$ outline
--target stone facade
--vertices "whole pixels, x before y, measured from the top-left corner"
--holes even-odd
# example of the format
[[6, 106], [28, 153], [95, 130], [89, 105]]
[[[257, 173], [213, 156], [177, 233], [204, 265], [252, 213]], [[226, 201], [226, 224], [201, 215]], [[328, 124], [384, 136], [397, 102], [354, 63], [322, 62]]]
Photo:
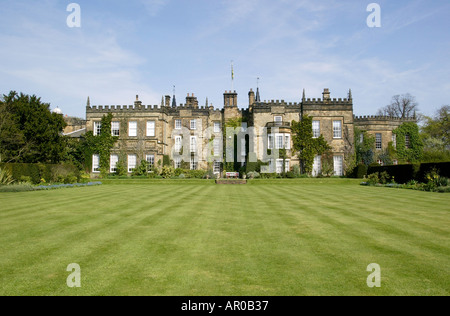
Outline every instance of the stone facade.
[[185, 104], [178, 105], [167, 95], [159, 106], [144, 106], [137, 96], [133, 106], [90, 106], [89, 101], [86, 110], [86, 131], [95, 131], [102, 117], [111, 112], [119, 140], [112, 151], [112, 155], [132, 156], [131, 162], [149, 159], [155, 164], [159, 161], [163, 161], [163, 156], [168, 156], [175, 167], [189, 167], [193, 169], [205, 169], [215, 165], [214, 171], [218, 173], [220, 163], [223, 162], [223, 150], [228, 140], [223, 137], [224, 128], [229, 120], [243, 119], [242, 135], [249, 135], [245, 138], [245, 150], [237, 143], [239, 154], [234, 155], [242, 158], [242, 165], [247, 159], [266, 161], [272, 159], [272, 163], [279, 162], [269, 149], [286, 149], [289, 169], [299, 164], [297, 153], [293, 149], [291, 130], [291, 122], [301, 120], [303, 114], [312, 117], [319, 131], [332, 148], [333, 155], [341, 157], [343, 162], [353, 151], [354, 125], [372, 133], [383, 132], [383, 147], [387, 145], [386, 141], [392, 138], [392, 130], [402, 122], [388, 118], [375, 120], [367, 118], [353, 118], [353, 102], [350, 90], [347, 98], [331, 99], [329, 90], [325, 88], [322, 98], [316, 99], [305, 98], [305, 91], [299, 103], [288, 103], [283, 100], [260, 101], [258, 88], [256, 95], [251, 89], [248, 95], [248, 105], [238, 108], [238, 94], [234, 91], [225, 91], [223, 109], [216, 109], [211, 106], [199, 106], [197, 98], [192, 94], [187, 95]]

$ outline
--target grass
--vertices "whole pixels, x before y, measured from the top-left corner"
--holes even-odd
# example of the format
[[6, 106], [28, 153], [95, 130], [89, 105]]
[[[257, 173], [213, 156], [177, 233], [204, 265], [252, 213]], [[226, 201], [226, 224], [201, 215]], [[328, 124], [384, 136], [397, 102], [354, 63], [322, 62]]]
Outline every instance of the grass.
[[[0, 295], [296, 295], [448, 295], [450, 291], [449, 211], [448, 196], [443, 194], [395, 189], [359, 186], [359, 181], [344, 179], [310, 179], [288, 180], [252, 180], [248, 185], [214, 185], [212, 181], [112, 181], [101, 186], [60, 190], [0, 194]], [[67, 267], [72, 262], [81, 266], [81, 288], [70, 288], [66, 286]], [[365, 281], [370, 274], [366, 269], [371, 262], [381, 266], [381, 288], [369, 288]]]

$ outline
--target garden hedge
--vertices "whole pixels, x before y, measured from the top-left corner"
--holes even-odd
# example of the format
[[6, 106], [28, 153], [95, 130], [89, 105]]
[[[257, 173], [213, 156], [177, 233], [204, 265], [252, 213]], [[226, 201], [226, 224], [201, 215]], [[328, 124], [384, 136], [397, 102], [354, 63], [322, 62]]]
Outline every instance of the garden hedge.
[[66, 178], [70, 176], [75, 177], [79, 180], [80, 176], [80, 172], [78, 168], [71, 164], [47, 164], [15, 163], [0, 163], [0, 168], [4, 169], [9, 171], [14, 180], [20, 182], [27, 178], [33, 183], [37, 184], [41, 183], [41, 179], [43, 179], [47, 182], [56, 182], [62, 178]]
[[427, 182], [426, 177], [427, 174], [434, 170], [438, 172], [440, 176], [450, 178], [450, 162], [441, 162], [439, 163], [433, 163], [411, 164], [400, 165], [380, 166], [369, 166], [367, 173], [369, 175], [378, 172], [386, 172], [392, 177], [394, 177], [396, 183], [404, 184], [412, 180], [415, 180], [419, 182]]

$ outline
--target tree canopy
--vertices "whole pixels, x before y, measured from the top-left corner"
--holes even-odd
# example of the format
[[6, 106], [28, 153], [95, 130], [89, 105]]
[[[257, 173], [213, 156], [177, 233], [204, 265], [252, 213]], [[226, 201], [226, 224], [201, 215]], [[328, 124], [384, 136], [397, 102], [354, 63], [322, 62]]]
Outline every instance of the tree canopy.
[[60, 162], [64, 154], [65, 144], [65, 138], [61, 135], [66, 124], [62, 115], [50, 112], [50, 104], [42, 102], [40, 98], [12, 91], [7, 95], [3, 95], [0, 99], [0, 149], [1, 161], [6, 162], [20, 162], [29, 163], [46, 162], [55, 163]]
[[377, 114], [382, 116], [386, 116], [402, 118], [411, 118], [415, 116], [418, 109], [418, 104], [416, 101], [415, 97], [408, 93], [403, 95], [397, 95], [393, 96], [390, 104], [386, 106], [379, 110]]

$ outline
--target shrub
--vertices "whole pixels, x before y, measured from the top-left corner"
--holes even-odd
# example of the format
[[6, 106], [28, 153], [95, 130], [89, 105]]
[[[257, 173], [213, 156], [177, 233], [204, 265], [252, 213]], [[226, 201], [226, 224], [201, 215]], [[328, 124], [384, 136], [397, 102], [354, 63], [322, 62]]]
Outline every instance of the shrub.
[[173, 167], [169, 166], [163, 166], [162, 170], [161, 171], [161, 176], [165, 179], [167, 179], [173, 177], [175, 173], [175, 169]]
[[0, 169], [0, 185], [9, 185], [13, 183], [14, 181], [12, 177], [10, 172], [8, 170], [1, 168]]
[[254, 171], [249, 172], [247, 173], [247, 177], [250, 179], [256, 179], [261, 177], [261, 176], [258, 172]]
[[375, 185], [379, 183], [380, 181], [379, 177], [379, 173], [378, 172], [370, 174], [367, 178], [367, 181], [369, 185]]
[[178, 177], [182, 174], [183, 174], [183, 169], [179, 168], [176, 168], [174, 171], [174, 175]]

